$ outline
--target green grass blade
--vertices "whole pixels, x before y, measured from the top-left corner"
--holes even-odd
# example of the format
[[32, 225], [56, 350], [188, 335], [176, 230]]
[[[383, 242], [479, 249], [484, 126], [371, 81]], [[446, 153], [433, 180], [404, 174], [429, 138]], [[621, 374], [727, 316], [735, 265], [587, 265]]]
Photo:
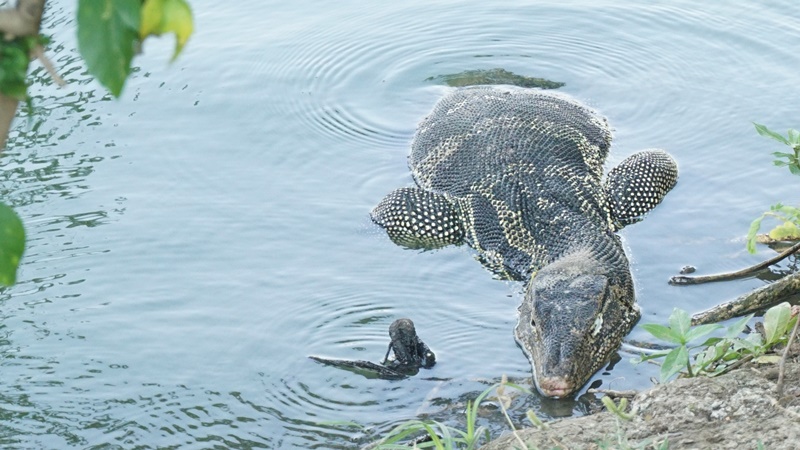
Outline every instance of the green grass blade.
[[387, 436], [380, 440], [378, 444], [393, 444], [410, 437], [415, 434], [421, 433], [425, 431], [425, 423], [418, 420], [410, 420], [399, 425], [390, 431]]
[[441, 440], [437, 434], [430, 425], [426, 424], [424, 424], [424, 428], [428, 433], [437, 450], [445, 450], [445, 448]]
[[477, 416], [477, 408], [473, 408], [473, 402], [468, 400], [467, 405], [466, 413], [467, 427], [466, 435], [469, 437], [473, 437], [475, 432], [475, 427]]

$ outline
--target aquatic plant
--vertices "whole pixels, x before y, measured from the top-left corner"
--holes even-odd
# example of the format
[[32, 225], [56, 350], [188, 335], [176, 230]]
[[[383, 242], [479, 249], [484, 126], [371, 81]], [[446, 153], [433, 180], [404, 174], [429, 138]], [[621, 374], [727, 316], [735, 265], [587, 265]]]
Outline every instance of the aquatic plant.
[[656, 338], [677, 345], [669, 350], [658, 351], [649, 355], [643, 355], [633, 362], [638, 363], [662, 358], [660, 377], [662, 382], [681, 372], [686, 377], [720, 375], [745, 362], [755, 358], [776, 362], [779, 357], [773, 355], [763, 356], [775, 346], [787, 342], [794, 325], [798, 318], [791, 318], [791, 306], [787, 303], [781, 303], [766, 311], [763, 322], [764, 328], [763, 336], [759, 333], [750, 333], [744, 338], [740, 337], [753, 315], [743, 317], [727, 327], [724, 337], [712, 337], [697, 345], [689, 344], [723, 327], [718, 324], [709, 324], [692, 327], [690, 315], [685, 311], [675, 308], [669, 318], [669, 326], [657, 324], [645, 324], [641, 326]]
[[[767, 236], [774, 241], [791, 240], [800, 240], [800, 208], [784, 205], [779, 203], [770, 207], [770, 209], [752, 222], [747, 237], [747, 250], [751, 253], [755, 253], [758, 232], [764, 219], [769, 217], [777, 220], [781, 223], [768, 232]], [[760, 135], [774, 140], [790, 147], [792, 153], [778, 152], [771, 153], [777, 158], [772, 162], [775, 166], [788, 168], [792, 174], [800, 176], [800, 132], [794, 129], [789, 129], [786, 137], [760, 124], [754, 123], [756, 130]]]

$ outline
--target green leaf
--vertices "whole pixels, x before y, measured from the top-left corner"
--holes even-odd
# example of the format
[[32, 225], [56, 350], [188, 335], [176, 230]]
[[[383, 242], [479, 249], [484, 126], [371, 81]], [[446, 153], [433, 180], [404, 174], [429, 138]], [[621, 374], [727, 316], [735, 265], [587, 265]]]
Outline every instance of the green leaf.
[[698, 355], [696, 360], [696, 364], [700, 370], [705, 370], [710, 365], [723, 358], [730, 347], [730, 342], [724, 342], [724, 343], [707, 347], [705, 351]]
[[734, 341], [736, 342], [740, 341], [748, 343], [757, 346], [763, 346], [764, 342], [761, 334], [756, 332], [752, 332], [747, 335], [744, 339], [740, 339]]
[[25, 231], [21, 220], [17, 214], [9, 207], [0, 202], [0, 285], [11, 286], [16, 282], [16, 273], [23, 253], [25, 248]]
[[796, 207], [785, 205], [778, 203], [770, 207], [771, 211], [781, 213], [789, 217], [783, 220], [800, 220], [800, 210]]
[[784, 205], [781, 203], [777, 203], [773, 205], [771, 205], [770, 210], [772, 211], [776, 211], [781, 209], [786, 205]]
[[[723, 355], [723, 361], [726, 362], [735, 361], [741, 359], [744, 355], [745, 351], [741, 348], [739, 349], [731, 350]], [[746, 351], [753, 354], [760, 354], [760, 347], [756, 347], [753, 351]]]
[[139, 37], [141, 0], [78, 0], [78, 43], [81, 54], [86, 62], [89, 72], [99, 80], [114, 96], [118, 97], [131, 70], [131, 63]]
[[700, 325], [692, 328], [686, 333], [685, 338], [687, 344], [693, 340], [711, 333], [718, 329], [723, 328], [723, 326], [718, 324], [706, 324], [704, 325]]
[[759, 218], [755, 219], [751, 224], [747, 236], [747, 242], [746, 247], [748, 252], [752, 254], [756, 253], [756, 246], [755, 248], [756, 241], [756, 237], [759, 230], [762, 222], [765, 217], [766, 216], [762, 214]]
[[767, 137], [775, 140], [784, 144], [789, 145], [789, 141], [784, 137], [778, 133], [775, 132], [769, 129], [765, 126], [754, 122], [754, 125], [759, 135]]
[[771, 346], [780, 340], [786, 333], [788, 324], [791, 318], [791, 306], [786, 302], [785, 302], [768, 309], [764, 316], [765, 342], [765, 346]]
[[665, 326], [657, 324], [643, 324], [642, 327], [643, 328], [655, 337], [661, 340], [678, 344], [682, 344], [682, 337], [678, 335], [671, 329]]
[[682, 345], [672, 350], [672, 351], [667, 355], [663, 364], [662, 365], [660, 375], [662, 383], [664, 382], [688, 366], [688, 349]]
[[684, 344], [687, 342], [686, 337], [687, 333], [691, 326], [691, 319], [688, 313], [684, 310], [675, 307], [669, 318], [670, 327], [675, 334], [681, 338], [680, 344]]
[[754, 313], [741, 318], [732, 324], [727, 328], [725, 337], [730, 339], [738, 337], [744, 330], [748, 322], [754, 317]]
[[745, 339], [735, 338], [730, 340], [733, 345], [733, 350], [738, 352], [740, 350], [751, 354], [758, 355], [764, 352], [763, 342], [759, 333], [750, 333]]
[[692, 348], [696, 348], [699, 347], [703, 348], [716, 345], [718, 343], [725, 340], [725, 339], [717, 337], [712, 337], [710, 338], [709, 338], [701, 344], [698, 346]]
[[792, 174], [796, 175], [800, 175], [800, 168], [797, 164], [793, 163], [789, 165], [789, 169]]
[[142, 40], [151, 35], [160, 35], [164, 33], [174, 33], [176, 37], [176, 47], [172, 59], [173, 60], [177, 57], [193, 32], [193, 22], [191, 10], [188, 4], [183, 0], [145, 0], [142, 9], [142, 18], [140, 30], [140, 36]]
[[25, 37], [19, 37], [10, 41], [0, 40], [0, 92], [8, 96], [21, 101], [28, 99], [27, 90], [28, 83], [27, 78], [27, 71], [30, 60], [29, 56], [34, 48], [40, 45], [45, 45], [48, 40], [42, 36], [27, 36]]
[[798, 132], [798, 130], [793, 129], [789, 129], [788, 132], [788, 139], [791, 145], [793, 145], [800, 144], [800, 132]]

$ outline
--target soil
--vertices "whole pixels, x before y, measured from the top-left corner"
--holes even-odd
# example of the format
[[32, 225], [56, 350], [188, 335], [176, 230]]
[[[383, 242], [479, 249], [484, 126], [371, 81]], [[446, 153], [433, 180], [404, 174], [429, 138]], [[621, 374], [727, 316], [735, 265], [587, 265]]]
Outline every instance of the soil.
[[[521, 449], [520, 439], [528, 449], [625, 449], [629, 448], [710, 449], [800, 449], [800, 356], [795, 354], [787, 360], [783, 393], [779, 398], [775, 392], [779, 371], [777, 363], [765, 364], [749, 363], [727, 374], [713, 378], [684, 378], [640, 392], [631, 401], [632, 420], [625, 420], [607, 411], [584, 417], [563, 419], [547, 423], [545, 429], [533, 428], [517, 431], [518, 439], [510, 432], [482, 447], [482, 450]], [[661, 446], [666, 439], [667, 446]]]

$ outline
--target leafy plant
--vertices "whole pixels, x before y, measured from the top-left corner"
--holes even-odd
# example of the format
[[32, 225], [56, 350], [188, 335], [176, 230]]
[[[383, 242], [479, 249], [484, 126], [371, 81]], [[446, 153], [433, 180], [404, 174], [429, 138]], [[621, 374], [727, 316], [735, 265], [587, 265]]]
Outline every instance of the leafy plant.
[[[779, 204], [771, 206], [770, 211], [766, 212], [752, 222], [747, 237], [747, 250], [751, 253], [755, 253], [756, 236], [764, 219], [770, 217], [778, 220], [782, 223], [771, 230], [767, 235], [774, 240], [795, 240], [800, 239], [800, 208]], [[760, 135], [774, 140], [790, 147], [792, 153], [780, 152], [774, 152], [771, 154], [777, 158], [772, 163], [779, 167], [788, 167], [792, 174], [800, 175], [800, 132], [794, 129], [789, 129], [786, 137], [760, 124], [754, 123], [756, 130]]]
[[[505, 388], [509, 387], [524, 393], [530, 394], [531, 392], [525, 388], [507, 381], [504, 375], [502, 381], [487, 388], [473, 401], [468, 401], [466, 409], [466, 430], [461, 430], [436, 421], [410, 420], [399, 425], [388, 433], [389, 435], [380, 440], [375, 448], [384, 450], [397, 449], [409, 449], [408, 445], [402, 443], [413, 437], [424, 435], [428, 439], [424, 442], [414, 442], [414, 448], [434, 448], [438, 450], [475, 449], [480, 445], [487, 442], [491, 439], [489, 430], [483, 426], [477, 426], [477, 421], [480, 405], [490, 393], [495, 392], [501, 409], [513, 431], [516, 431], [506, 411], [510, 404], [510, 399], [505, 392]], [[527, 417], [537, 426], [545, 426], [532, 412], [528, 410]]]
[[637, 362], [663, 358], [660, 376], [662, 382], [685, 370], [684, 375], [690, 377], [702, 375], [716, 376], [730, 369], [732, 365], [746, 357], [757, 358], [765, 354], [774, 346], [787, 340], [788, 334], [797, 318], [791, 319], [791, 307], [787, 302], [771, 307], [764, 315], [764, 337], [757, 333], [750, 333], [745, 339], [740, 336], [753, 315], [746, 316], [728, 326], [724, 337], [711, 337], [699, 345], [689, 346], [690, 343], [723, 327], [718, 324], [710, 324], [691, 327], [691, 319], [687, 312], [676, 308], [669, 318], [670, 327], [657, 324], [644, 324], [643, 328], [657, 338], [678, 345], [672, 349], [641, 356]]
[[170, 32], [176, 34], [176, 47], [172, 60], [176, 58], [192, 33], [193, 27], [191, 11], [185, 0], [95, 0], [78, 0], [78, 45], [89, 70], [115, 97], [119, 96], [131, 70], [131, 62], [143, 39], [151, 35], [159, 35]]
[[[131, 70], [131, 62], [142, 41], [150, 36], [173, 32], [176, 37], [176, 46], [172, 59], [178, 56], [193, 31], [192, 12], [185, 0], [79, 0], [77, 16], [78, 26], [78, 46], [89, 70], [114, 96], [118, 97]], [[8, 41], [0, 39], [0, 93], [18, 100], [31, 102], [27, 92], [27, 71], [30, 58], [37, 48], [46, 46], [50, 38], [40, 36], [21, 36]], [[25, 246], [25, 235], [19, 216], [0, 202], [0, 286], [9, 286], [15, 282], [17, 269]], [[5, 142], [0, 142], [0, 150], [5, 146]]]
[[789, 129], [786, 137], [776, 132], [769, 129], [765, 126], [760, 124], [754, 123], [755, 128], [760, 135], [772, 139], [788, 146], [792, 149], [793, 153], [777, 152], [771, 153], [778, 158], [785, 158], [786, 162], [777, 158], [773, 163], [779, 167], [787, 166], [793, 175], [800, 175], [800, 132], [794, 129]]
[[27, 93], [27, 72], [30, 56], [37, 46], [44, 46], [49, 42], [49, 38], [39, 34], [39, 36], [26, 36], [18, 37], [10, 41], [0, 40], [0, 91], [5, 95], [21, 101], [25, 101], [29, 100]]
[[684, 310], [675, 308], [669, 318], [669, 326], [654, 324], [643, 324], [643, 328], [657, 338], [678, 345], [674, 349], [667, 351], [660, 351], [646, 356], [642, 356], [640, 361], [644, 361], [664, 357], [665, 359], [661, 367], [660, 377], [662, 382], [668, 379], [685, 368], [689, 377], [695, 376], [697, 368], [692, 366], [689, 356], [691, 351], [703, 345], [689, 346], [690, 343], [713, 332], [723, 326], [716, 324], [708, 324], [692, 328], [690, 315]]

